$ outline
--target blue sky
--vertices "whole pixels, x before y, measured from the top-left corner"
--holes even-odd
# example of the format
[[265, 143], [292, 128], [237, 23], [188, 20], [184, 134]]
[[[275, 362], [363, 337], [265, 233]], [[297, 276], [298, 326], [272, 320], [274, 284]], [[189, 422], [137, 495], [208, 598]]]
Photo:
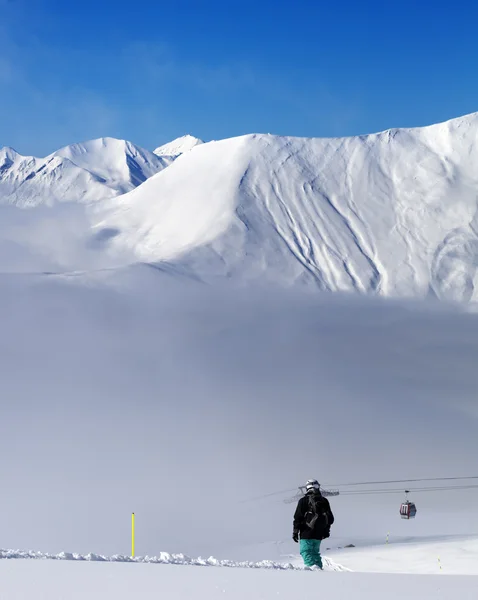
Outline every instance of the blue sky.
[[380, 0], [309, 1], [254, 0], [183, 0], [128, 2], [105, 0], [0, 0], [0, 145], [10, 145], [23, 154], [44, 155], [68, 143], [104, 136], [123, 137], [150, 149], [187, 132], [207, 140], [257, 132], [303, 136], [341, 136], [374, 132], [392, 127], [426, 125], [478, 110], [477, 43], [478, 2], [458, 0], [453, 3]]

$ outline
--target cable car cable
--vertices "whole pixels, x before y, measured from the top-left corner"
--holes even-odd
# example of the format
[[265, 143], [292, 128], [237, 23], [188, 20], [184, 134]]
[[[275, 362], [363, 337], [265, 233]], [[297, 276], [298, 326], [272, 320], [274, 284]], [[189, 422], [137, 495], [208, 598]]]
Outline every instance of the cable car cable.
[[[411, 493], [436, 492], [441, 491], [466, 490], [473, 489], [478, 489], [478, 485], [470, 485], [466, 486], [462, 485], [463, 486], [443, 486], [435, 487], [415, 488], [408, 490]], [[403, 488], [390, 488], [388, 489], [366, 490], [357, 490], [340, 492], [340, 496], [366, 495], [403, 493]]]
[[408, 479], [396, 480], [380, 481], [358, 482], [349, 483], [331, 484], [324, 484], [324, 487], [348, 487], [364, 485], [378, 485], [382, 484], [405, 483], [419, 482], [438, 481], [446, 481], [467, 480], [478, 479], [478, 474], [477, 476], [463, 477], [464, 476], [456, 477], [445, 477]]
[[[439, 481], [455, 481], [476, 480], [478, 479], [478, 475], [466, 477], [465, 476], [451, 477], [418, 478], [412, 479], [391, 480], [379, 481], [357, 482], [335, 484], [324, 484], [322, 488], [331, 488], [354, 487], [372, 485], [383, 485], [399, 483], [415, 483]], [[256, 497], [241, 501], [241, 503], [246, 503], [265, 499], [284, 494], [296, 492], [298, 488], [296, 486], [295, 488], [283, 490]], [[340, 495], [348, 495], [353, 492], [345, 490], [340, 492]]]

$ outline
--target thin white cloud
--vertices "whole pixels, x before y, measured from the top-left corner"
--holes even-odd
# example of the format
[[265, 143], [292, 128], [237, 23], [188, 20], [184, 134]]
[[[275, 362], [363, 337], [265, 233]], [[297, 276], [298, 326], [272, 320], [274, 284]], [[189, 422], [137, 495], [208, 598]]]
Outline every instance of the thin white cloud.
[[232, 91], [252, 86], [256, 83], [256, 77], [252, 69], [245, 65], [236, 64], [226, 65], [214, 65], [201, 63], [193, 61], [187, 62], [179, 61], [174, 57], [174, 53], [165, 44], [151, 44], [138, 42], [125, 47], [123, 54], [123, 60], [128, 76], [139, 79], [146, 88], [151, 85], [166, 85], [172, 83], [177, 83], [197, 88], [203, 91], [209, 92]]
[[[3, 107], [9, 113], [9, 120], [0, 124], [1, 145], [13, 146], [19, 153], [45, 155], [67, 144], [95, 137], [101, 137], [113, 134], [120, 118], [119, 110], [106, 98], [95, 90], [81, 86], [72, 87], [67, 82], [54, 80], [44, 80], [37, 84], [31, 74], [31, 66], [20, 45], [15, 42], [4, 27], [0, 27], [0, 35], [3, 39], [3, 53], [0, 59], [0, 89]], [[47, 48], [37, 47], [37, 55], [42, 57], [43, 64], [48, 64], [53, 60]]]

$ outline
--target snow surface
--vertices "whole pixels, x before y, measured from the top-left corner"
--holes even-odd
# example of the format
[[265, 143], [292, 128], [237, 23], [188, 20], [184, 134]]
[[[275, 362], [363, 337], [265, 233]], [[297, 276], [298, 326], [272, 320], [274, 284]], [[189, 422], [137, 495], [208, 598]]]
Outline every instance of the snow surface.
[[204, 142], [198, 138], [189, 135], [185, 135], [174, 140], [159, 147], [154, 150], [154, 154], [158, 156], [176, 157], [186, 152], [188, 152], [197, 146], [203, 144]]
[[334, 551], [327, 553], [332, 557], [353, 571], [369, 572], [430, 574], [447, 574], [478, 575], [478, 537], [466, 537], [455, 539], [439, 539], [439, 538], [432, 541], [414, 540], [398, 543], [392, 543], [362, 548], [358, 547], [346, 550]]
[[[117, 231], [118, 242], [111, 241], [114, 245], [125, 246], [140, 260], [151, 262], [174, 259], [179, 254], [210, 243], [227, 231], [235, 208], [235, 194], [245, 167], [243, 157], [245, 140], [233, 139], [201, 145], [195, 152], [181, 156], [166, 170], [158, 188], [159, 179], [152, 178], [132, 194], [126, 194], [101, 207], [108, 217], [97, 225], [98, 229], [108, 228]], [[221, 165], [213, 170], [212, 165]], [[167, 171], [172, 173], [168, 178]]]
[[0, 578], [3, 597], [13, 600], [54, 600], [66, 598], [70, 600], [98, 600], [113, 599], [118, 600], [167, 598], [171, 600], [216, 600], [226, 598], [233, 600], [270, 600], [280, 598], [287, 600], [308, 597], [326, 597], [332, 600], [355, 598], [359, 600], [421, 600], [432, 598], [439, 600], [476, 600], [477, 578], [472, 576], [422, 575], [393, 575], [377, 574], [279, 571], [267, 569], [230, 569], [200, 568], [192, 566], [90, 562], [23, 560], [0, 560]]

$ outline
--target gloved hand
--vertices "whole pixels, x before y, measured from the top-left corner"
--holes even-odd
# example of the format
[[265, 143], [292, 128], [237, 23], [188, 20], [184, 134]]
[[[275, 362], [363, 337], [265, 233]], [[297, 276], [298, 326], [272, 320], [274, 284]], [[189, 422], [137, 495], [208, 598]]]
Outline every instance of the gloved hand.
[[299, 536], [298, 532], [294, 531], [293, 534], [292, 538], [294, 542], [298, 543], [299, 541]]

